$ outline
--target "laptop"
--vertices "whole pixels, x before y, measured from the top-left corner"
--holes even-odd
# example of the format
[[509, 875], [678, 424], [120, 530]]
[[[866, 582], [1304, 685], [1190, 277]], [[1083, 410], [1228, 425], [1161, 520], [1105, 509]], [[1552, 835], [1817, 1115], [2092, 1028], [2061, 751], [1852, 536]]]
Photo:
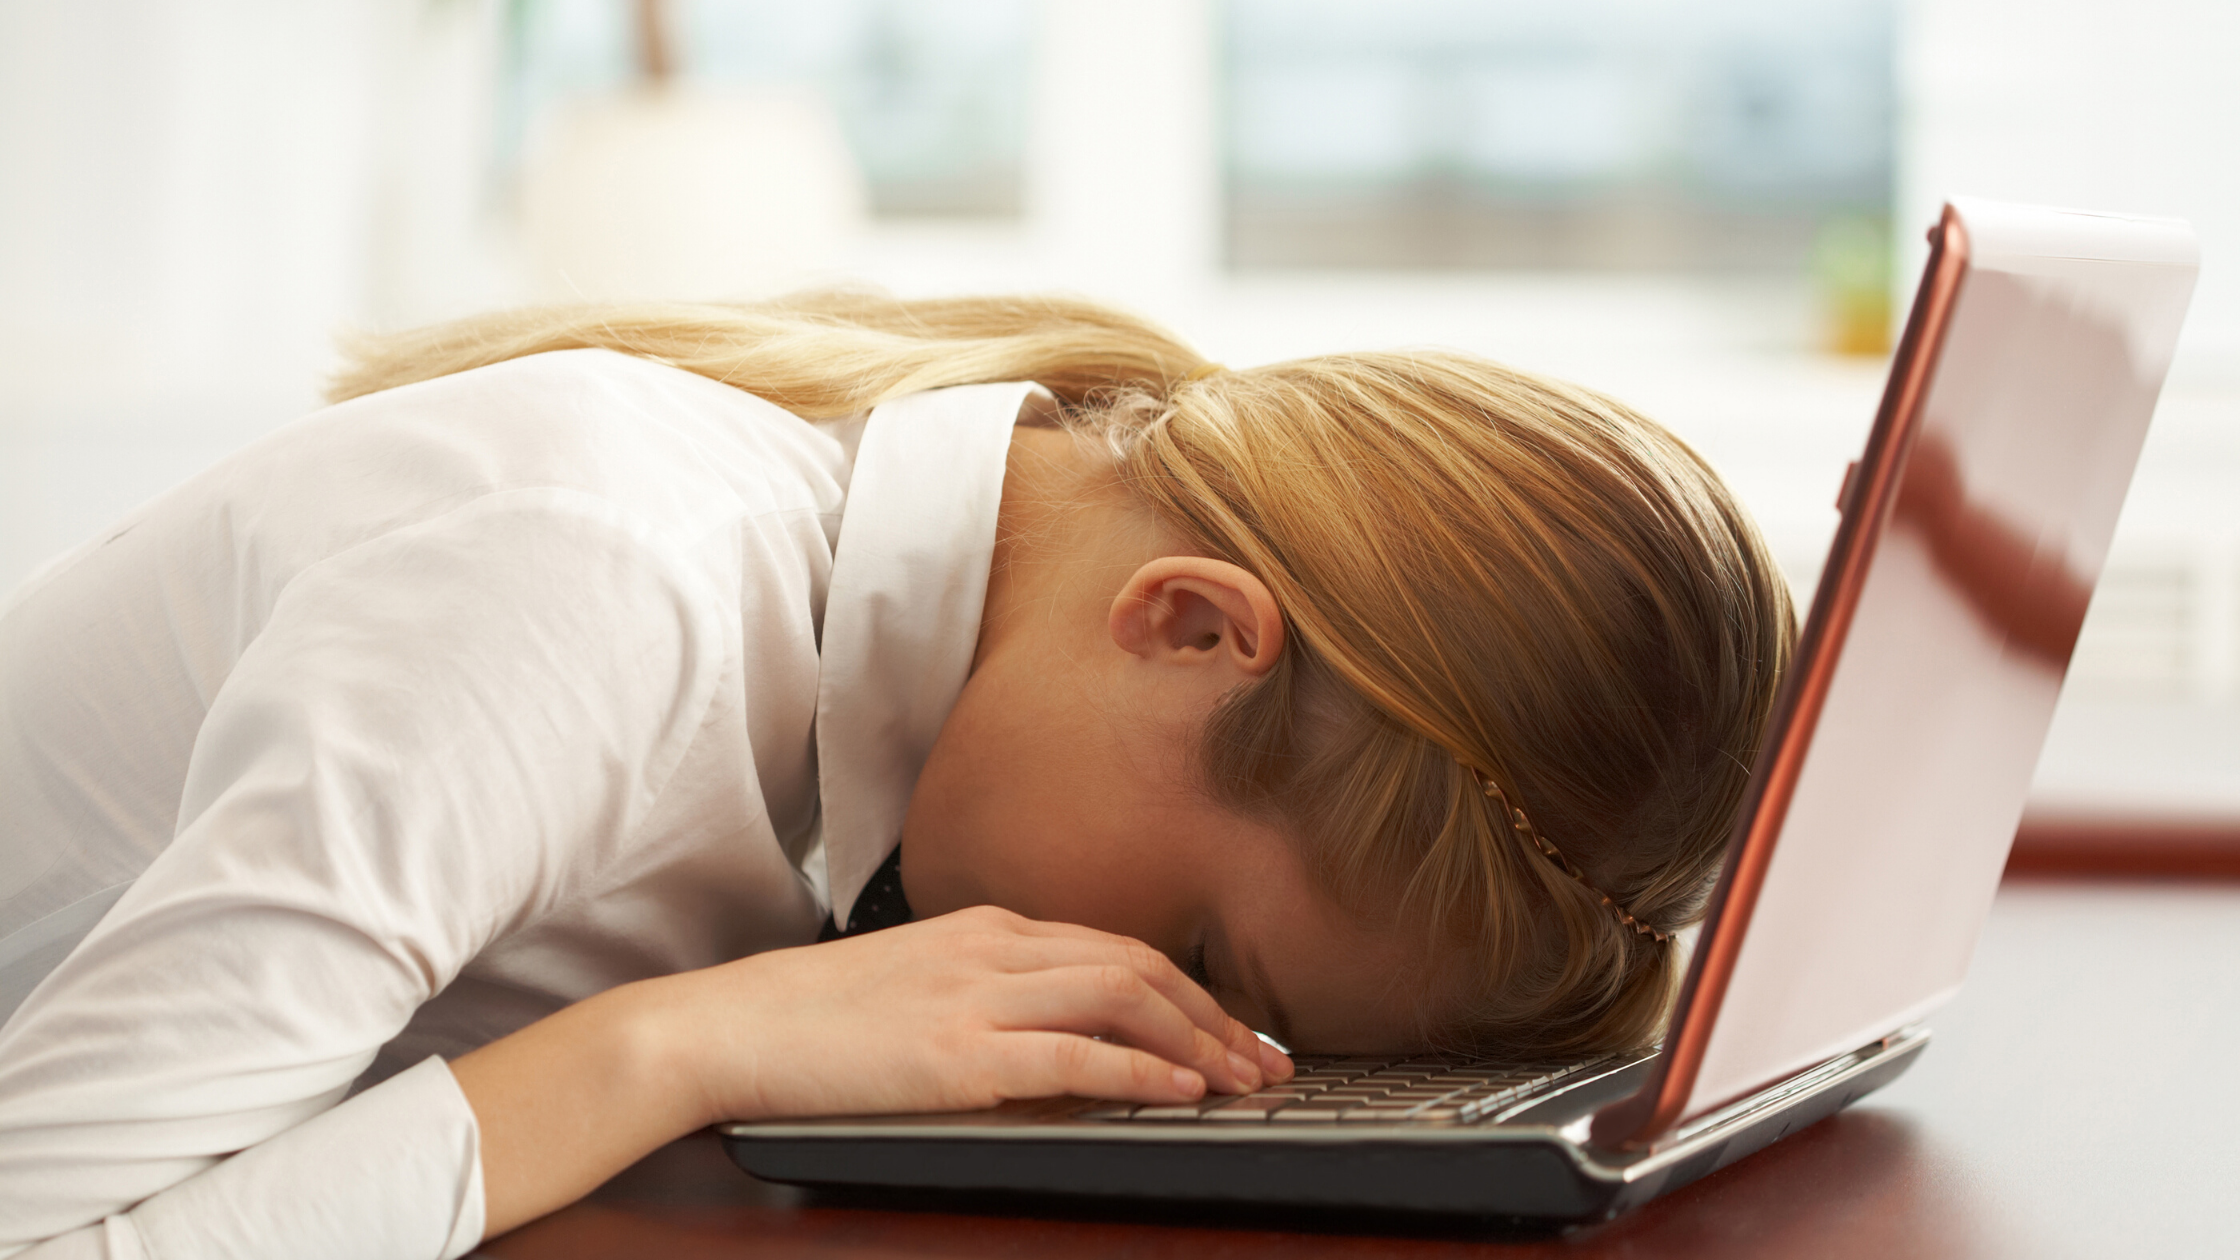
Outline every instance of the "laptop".
[[1163, 1108], [1062, 1097], [972, 1113], [733, 1123], [718, 1128], [732, 1160], [757, 1178], [790, 1183], [1428, 1211], [1576, 1222], [1612, 1216], [1705, 1175], [1839, 1110], [1905, 1072], [1931, 1038], [1923, 1020], [1957, 991], [1990, 908], [2058, 693], [2178, 336], [2199, 260], [2185, 223], [1957, 198], [1944, 209], [1872, 433], [1838, 495], [1841, 520], [1666, 1035], [1656, 1050], [1582, 1062], [1300, 1057], [1298, 1079], [1263, 1093]]

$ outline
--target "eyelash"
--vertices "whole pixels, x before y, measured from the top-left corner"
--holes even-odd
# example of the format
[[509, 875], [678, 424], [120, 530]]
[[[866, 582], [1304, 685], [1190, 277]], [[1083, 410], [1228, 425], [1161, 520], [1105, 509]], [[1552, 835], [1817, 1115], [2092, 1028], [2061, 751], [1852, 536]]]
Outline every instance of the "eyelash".
[[1201, 943], [1192, 947], [1186, 956], [1184, 969], [1187, 976], [1202, 989], [1210, 989], [1211, 983], [1205, 960], [1205, 946]]

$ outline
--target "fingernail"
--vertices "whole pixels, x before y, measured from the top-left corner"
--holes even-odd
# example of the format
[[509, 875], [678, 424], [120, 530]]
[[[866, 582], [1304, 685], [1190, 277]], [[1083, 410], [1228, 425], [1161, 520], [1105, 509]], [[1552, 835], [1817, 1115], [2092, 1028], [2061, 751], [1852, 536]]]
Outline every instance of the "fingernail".
[[1204, 1083], [1202, 1077], [1196, 1072], [1183, 1068], [1176, 1068], [1171, 1075], [1176, 1091], [1186, 1098], [1196, 1098], [1204, 1091]]
[[1280, 1082], [1289, 1080], [1295, 1075], [1296, 1069], [1288, 1057], [1277, 1051], [1273, 1047], [1262, 1045], [1259, 1052], [1263, 1073], [1268, 1077]]
[[1227, 1057], [1233, 1076], [1248, 1090], [1259, 1088], [1261, 1081], [1261, 1074], [1257, 1066], [1236, 1052], [1230, 1051]]

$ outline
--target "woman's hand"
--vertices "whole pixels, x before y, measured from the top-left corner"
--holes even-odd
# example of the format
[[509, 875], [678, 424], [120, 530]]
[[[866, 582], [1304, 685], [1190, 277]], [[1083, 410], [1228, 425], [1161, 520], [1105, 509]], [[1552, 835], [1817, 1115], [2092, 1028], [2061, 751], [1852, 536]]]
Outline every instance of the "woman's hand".
[[1290, 1061], [1228, 1015], [1164, 956], [1139, 941], [1075, 926], [1032, 921], [994, 907], [980, 907], [863, 936], [755, 956], [727, 965], [659, 980], [670, 1035], [691, 1046], [691, 1069], [706, 1120], [973, 1109], [1010, 1099], [1070, 1094], [1158, 1103], [1195, 1100], [1209, 1090], [1241, 1094], [1292, 1074]]
[[488, 1237], [572, 1202], [655, 1147], [711, 1122], [739, 1118], [973, 1109], [1012, 1099], [1070, 1093], [1156, 1103], [1191, 1101], [1209, 1089], [1240, 1093], [1293, 1075], [1289, 1060], [1257, 1039], [1159, 953], [1139, 941], [982, 907], [850, 939], [757, 955], [721, 966], [625, 985], [585, 1000], [456, 1060], [451, 1070], [478, 1121]]

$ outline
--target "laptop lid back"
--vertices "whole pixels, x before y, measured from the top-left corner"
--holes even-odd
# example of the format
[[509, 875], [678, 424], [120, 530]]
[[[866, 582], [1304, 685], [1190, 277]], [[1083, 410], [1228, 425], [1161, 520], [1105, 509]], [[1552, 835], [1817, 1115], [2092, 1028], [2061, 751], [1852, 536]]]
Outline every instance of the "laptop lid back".
[[1596, 1142], [1631, 1144], [1916, 1021], [1957, 991], [2004, 866], [2076, 636], [2100, 571], [2194, 283], [2198, 249], [2184, 224], [1956, 198], [1932, 234], [1932, 255], [1865, 455], [1844, 484], [1843, 517], [1688, 977], [1663, 1057], [1645, 1090], [1597, 1117]]

